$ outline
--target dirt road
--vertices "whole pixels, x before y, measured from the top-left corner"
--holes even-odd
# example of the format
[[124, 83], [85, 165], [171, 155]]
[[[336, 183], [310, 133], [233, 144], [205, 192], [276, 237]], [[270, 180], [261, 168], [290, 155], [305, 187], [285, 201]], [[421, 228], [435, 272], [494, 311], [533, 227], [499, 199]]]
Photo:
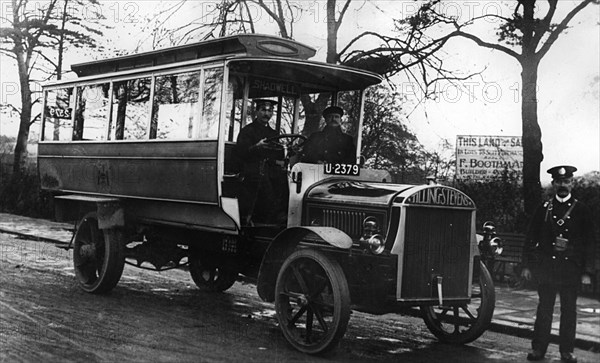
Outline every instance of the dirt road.
[[[48, 361], [99, 362], [126, 361], [188, 362], [209, 361], [255, 361], [259, 362], [298, 361], [443, 361], [448, 362], [523, 361], [529, 342], [523, 339], [489, 332], [469, 346], [454, 346], [439, 344], [427, 330], [421, 319], [394, 315], [375, 316], [354, 312], [347, 332], [338, 349], [327, 357], [314, 357], [301, 354], [290, 347], [279, 330], [272, 305], [261, 302], [253, 284], [238, 282], [224, 294], [199, 293], [186, 271], [179, 270], [157, 273], [127, 267], [118, 285], [108, 296], [84, 294], [76, 285], [69, 252], [57, 248], [50, 244], [19, 239], [10, 235], [0, 234], [0, 361]], [[586, 352], [578, 352], [582, 361], [595, 361], [598, 355]]]

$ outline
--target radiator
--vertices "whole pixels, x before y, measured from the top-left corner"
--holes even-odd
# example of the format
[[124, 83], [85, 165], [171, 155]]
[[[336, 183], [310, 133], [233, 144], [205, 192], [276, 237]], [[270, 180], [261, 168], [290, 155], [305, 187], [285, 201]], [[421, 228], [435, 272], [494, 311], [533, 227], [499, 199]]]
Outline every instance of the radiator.
[[405, 229], [399, 233], [405, 233], [404, 253], [402, 267], [401, 299], [437, 299], [437, 277], [442, 276], [443, 298], [463, 298], [468, 297], [468, 289], [470, 258], [471, 220], [472, 210], [464, 210], [422, 207], [407, 207]]

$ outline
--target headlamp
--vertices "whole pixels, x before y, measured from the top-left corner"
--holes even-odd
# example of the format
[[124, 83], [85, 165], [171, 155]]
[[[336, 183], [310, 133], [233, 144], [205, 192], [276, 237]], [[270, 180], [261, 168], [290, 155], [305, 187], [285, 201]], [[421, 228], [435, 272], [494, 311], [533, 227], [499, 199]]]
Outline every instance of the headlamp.
[[498, 237], [493, 237], [489, 242], [489, 248], [493, 255], [498, 256], [502, 254], [503, 250], [503, 244], [502, 240]]
[[385, 247], [384, 241], [382, 236], [378, 234], [375, 234], [368, 239], [367, 242], [372, 253], [377, 254], [381, 254], [383, 251]]
[[385, 247], [385, 242], [383, 236], [379, 234], [380, 230], [379, 224], [376, 218], [372, 216], [366, 217], [363, 222], [363, 234], [360, 240], [361, 244], [365, 247], [369, 248], [371, 252], [375, 254], [379, 254], [383, 252]]

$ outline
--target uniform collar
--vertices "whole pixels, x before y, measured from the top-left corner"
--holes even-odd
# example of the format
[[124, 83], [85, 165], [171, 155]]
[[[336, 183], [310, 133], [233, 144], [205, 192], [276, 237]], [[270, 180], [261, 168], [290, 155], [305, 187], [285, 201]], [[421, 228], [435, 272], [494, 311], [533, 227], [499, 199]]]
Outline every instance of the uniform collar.
[[569, 193], [566, 197], [562, 198], [557, 195], [555, 197], [558, 202], [563, 203], [564, 203], [570, 200], [571, 198], [571, 194]]

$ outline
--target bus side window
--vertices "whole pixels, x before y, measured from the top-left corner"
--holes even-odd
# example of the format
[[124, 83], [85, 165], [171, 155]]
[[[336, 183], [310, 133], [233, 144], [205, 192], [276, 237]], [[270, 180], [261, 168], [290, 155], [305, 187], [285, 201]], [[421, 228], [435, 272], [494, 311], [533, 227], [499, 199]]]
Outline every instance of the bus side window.
[[243, 82], [241, 78], [231, 75], [229, 80], [227, 96], [226, 114], [225, 137], [227, 141], [234, 142], [237, 140], [237, 136], [241, 128], [241, 124], [243, 104], [243, 93], [242, 86]]
[[338, 105], [344, 109], [344, 115], [342, 118], [342, 130], [353, 137], [356, 143], [358, 135], [360, 112], [360, 98], [361, 94], [360, 91], [354, 90], [342, 91], [338, 93]]
[[290, 134], [295, 132], [293, 127], [295, 108], [295, 99], [291, 97], [283, 96], [285, 97], [281, 97], [282, 103], [281, 111], [282, 110], [281, 116], [280, 131], [279, 129], [280, 134]]
[[154, 99], [150, 135], [150, 139], [189, 139], [193, 137], [194, 127], [199, 124], [199, 104], [200, 72], [184, 73], [160, 76], [156, 76], [155, 83]]
[[43, 140], [48, 141], [70, 141], [72, 136], [72, 128], [73, 94], [73, 87], [46, 91], [45, 96], [44, 124], [43, 131]]
[[206, 69], [204, 73], [203, 94], [203, 103], [202, 118], [199, 130], [199, 139], [218, 139], [219, 119], [221, 109], [221, 99], [223, 83], [223, 67]]
[[75, 121], [73, 129], [73, 140], [93, 140], [100, 141], [106, 139], [108, 117], [109, 95], [110, 83], [103, 83], [103, 84], [83, 86], [78, 88], [77, 93], [77, 98], [75, 116]]
[[121, 81], [113, 83], [113, 112], [111, 120], [109, 139], [116, 140], [142, 140], [147, 139], [148, 128], [149, 124], [150, 88], [151, 81], [150, 77]]

